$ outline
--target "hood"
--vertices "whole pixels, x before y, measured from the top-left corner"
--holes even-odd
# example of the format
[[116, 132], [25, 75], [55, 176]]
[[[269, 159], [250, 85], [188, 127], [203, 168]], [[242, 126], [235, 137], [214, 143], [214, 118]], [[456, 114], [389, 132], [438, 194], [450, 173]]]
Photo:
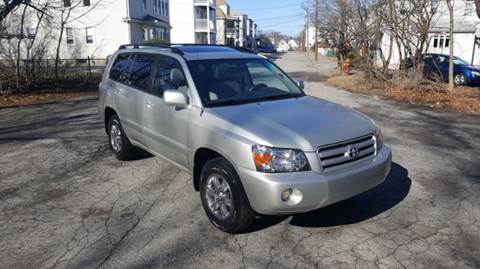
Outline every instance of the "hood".
[[475, 66], [469, 65], [465, 65], [463, 66], [469, 70], [473, 71], [480, 72], [480, 68]]
[[224, 107], [209, 108], [208, 112], [228, 123], [226, 128], [251, 141], [267, 146], [282, 148], [293, 148], [305, 151], [315, 151], [317, 147], [352, 139], [369, 134], [373, 134], [374, 130], [373, 122], [364, 115], [331, 102], [307, 96], [306, 97], [281, 100]]

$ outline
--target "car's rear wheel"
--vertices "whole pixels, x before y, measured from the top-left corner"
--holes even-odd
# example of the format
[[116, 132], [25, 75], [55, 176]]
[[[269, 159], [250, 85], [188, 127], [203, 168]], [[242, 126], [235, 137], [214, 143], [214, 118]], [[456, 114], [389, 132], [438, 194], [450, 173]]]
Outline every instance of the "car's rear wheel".
[[219, 229], [228, 233], [239, 233], [247, 230], [254, 220], [255, 214], [250, 205], [247, 197], [245, 193], [239, 177], [231, 164], [225, 158], [217, 158], [211, 160], [206, 163], [202, 170], [200, 181], [200, 190], [202, 205], [211, 223]]
[[454, 77], [454, 83], [457, 87], [458, 86], [466, 85], [467, 81], [467, 79], [465, 75], [463, 74], [456, 74]]
[[122, 160], [128, 160], [132, 158], [137, 154], [137, 150], [130, 142], [123, 128], [117, 115], [112, 115], [108, 122], [108, 129], [107, 127], [109, 144], [111, 149], [114, 153], [117, 159]]

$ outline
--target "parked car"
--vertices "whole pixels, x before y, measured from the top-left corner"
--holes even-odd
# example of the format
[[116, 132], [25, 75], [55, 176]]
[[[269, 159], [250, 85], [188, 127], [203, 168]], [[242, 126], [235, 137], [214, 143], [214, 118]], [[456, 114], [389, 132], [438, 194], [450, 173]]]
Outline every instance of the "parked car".
[[362, 193], [381, 183], [389, 173], [391, 164], [391, 149], [384, 145], [380, 127], [365, 115], [330, 102], [306, 95], [303, 90], [303, 83], [292, 79], [273, 63], [263, 57], [224, 47], [206, 46], [151, 46], [135, 45], [121, 47], [112, 57], [107, 66], [101, 83], [99, 108], [104, 121], [110, 147], [119, 160], [129, 160], [139, 148], [164, 158], [193, 176], [192, 185], [200, 194], [202, 205], [211, 223], [221, 230], [232, 234], [247, 230], [257, 214], [282, 215], [311, 211]]
[[276, 49], [274, 47], [270, 47], [269, 46], [265, 47], [258, 47], [257, 50], [258, 53], [276, 53]]
[[239, 47], [235, 47], [233, 48], [241, 52], [253, 54], [257, 54], [257, 50], [254, 48]]
[[[450, 56], [441, 54], [429, 54], [431, 53], [423, 55], [423, 69], [424, 75], [428, 78], [441, 81], [448, 82], [449, 78], [449, 66]], [[471, 65], [467, 62], [455, 56], [453, 60], [454, 66], [454, 84], [458, 86], [460, 85], [471, 86], [475, 87], [480, 86], [480, 68]], [[407, 62], [407, 67], [413, 67], [413, 60], [409, 59]]]

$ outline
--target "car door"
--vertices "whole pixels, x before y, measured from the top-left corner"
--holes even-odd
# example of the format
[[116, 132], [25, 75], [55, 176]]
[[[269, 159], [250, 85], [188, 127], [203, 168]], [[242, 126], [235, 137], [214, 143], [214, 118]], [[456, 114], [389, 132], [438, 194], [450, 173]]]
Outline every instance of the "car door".
[[153, 65], [153, 59], [147, 55], [141, 54], [129, 54], [128, 62], [123, 69], [123, 73], [117, 81], [117, 93], [115, 96], [115, 104], [117, 112], [119, 115], [122, 125], [130, 140], [137, 143], [142, 143], [143, 129], [143, 108], [145, 100], [146, 91], [148, 91], [149, 82], [152, 67]]
[[177, 59], [167, 56], [158, 56], [156, 60], [156, 67], [153, 76], [153, 82], [151, 91], [145, 101], [144, 112], [144, 134], [147, 146], [155, 152], [178, 164], [184, 168], [188, 168], [188, 142], [189, 122], [191, 110], [188, 108], [183, 108], [168, 106], [164, 103], [163, 96], [163, 92], [167, 90], [178, 90], [182, 92], [187, 96], [187, 100], [190, 99], [189, 88], [186, 80], [181, 83], [172, 81], [172, 70], [180, 71], [184, 75], [184, 71]]
[[449, 62], [449, 58], [446, 56], [442, 55], [438, 55], [434, 57], [434, 66], [433, 70], [435, 78], [436, 78], [442, 81], [447, 81], [448, 79]]
[[430, 78], [432, 77], [432, 72], [434, 67], [433, 56], [428, 54], [424, 56], [423, 61], [424, 69], [423, 67], [423, 72], [425, 77]]

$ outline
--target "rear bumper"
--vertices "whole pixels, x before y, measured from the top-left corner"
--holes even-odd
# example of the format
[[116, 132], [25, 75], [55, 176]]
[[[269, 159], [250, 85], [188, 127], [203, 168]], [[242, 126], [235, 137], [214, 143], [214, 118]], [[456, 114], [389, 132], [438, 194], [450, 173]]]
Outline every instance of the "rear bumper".
[[[241, 179], [248, 198], [253, 209], [258, 213], [268, 215], [277, 215], [298, 213], [311, 211], [349, 198], [364, 192], [374, 187], [383, 182], [390, 171], [392, 157], [390, 148], [385, 145], [377, 156], [354, 167], [347, 170], [331, 173], [320, 174], [312, 171], [295, 173], [269, 174], [262, 173], [243, 168], [238, 168], [237, 170]], [[281, 193], [290, 188], [294, 190], [293, 198], [289, 201], [285, 202], [281, 200]]]

